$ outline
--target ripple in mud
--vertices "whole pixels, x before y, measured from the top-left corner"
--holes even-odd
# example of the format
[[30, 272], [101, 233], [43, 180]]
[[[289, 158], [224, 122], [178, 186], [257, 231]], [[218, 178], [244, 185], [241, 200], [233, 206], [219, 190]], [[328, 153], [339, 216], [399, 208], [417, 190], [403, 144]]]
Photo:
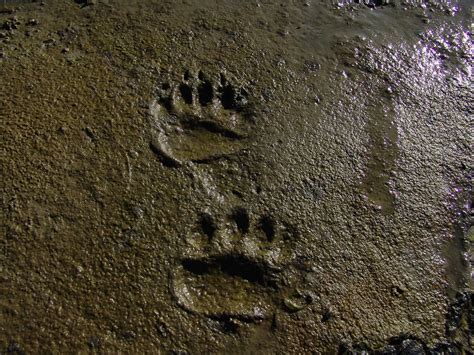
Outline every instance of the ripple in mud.
[[291, 291], [284, 277], [285, 269], [292, 254], [290, 245], [296, 236], [294, 228], [278, 221], [271, 216], [264, 216], [254, 220], [245, 208], [237, 208], [227, 215], [224, 227], [219, 226], [211, 215], [200, 216], [197, 225], [197, 233], [189, 237], [191, 246], [172, 274], [171, 279], [171, 291], [180, 307], [190, 312], [218, 320], [237, 319], [246, 322], [257, 322], [269, 317], [279, 307], [285, 305], [284, 299]]
[[252, 121], [248, 101], [248, 92], [229, 83], [222, 73], [219, 79], [211, 80], [206, 74], [201, 71], [195, 76], [187, 70], [181, 82], [173, 84], [164, 83], [159, 90], [158, 98], [152, 103], [150, 111], [153, 121], [154, 130], [152, 136], [150, 147], [153, 152], [162, 162], [166, 167], [176, 167], [187, 161], [202, 163], [238, 152], [244, 148], [245, 144]]

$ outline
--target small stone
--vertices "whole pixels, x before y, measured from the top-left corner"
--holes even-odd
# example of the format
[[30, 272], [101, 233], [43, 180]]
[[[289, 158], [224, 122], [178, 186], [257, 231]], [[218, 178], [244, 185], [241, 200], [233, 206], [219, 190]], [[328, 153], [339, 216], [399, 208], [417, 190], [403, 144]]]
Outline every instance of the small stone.
[[322, 314], [321, 319], [322, 322], [326, 322], [330, 320], [333, 316], [333, 313], [330, 307], [325, 307], [323, 310]]
[[66, 53], [70, 52], [70, 49], [66, 47], [62, 49], [61, 53], [65, 54]]
[[185, 350], [177, 349], [172, 349], [171, 352], [172, 355], [188, 355], [188, 354]]
[[49, 39], [48, 39], [44, 41], [43, 42], [43, 46], [46, 47], [51, 47], [55, 45], [56, 43], [57, 42], [53, 39], [51, 38]]
[[90, 127], [86, 127], [85, 129], [84, 127], [84, 132], [89, 139], [91, 140], [95, 140], [96, 137], [95, 136], [94, 132]]
[[90, 337], [87, 343], [88, 343], [88, 346], [92, 349], [96, 349], [100, 347], [100, 338], [96, 337]]
[[26, 24], [28, 26], [35, 26], [39, 24], [38, 20], [33, 18], [31, 19], [29, 19]]
[[130, 330], [126, 330], [122, 332], [122, 337], [126, 340], [132, 340], [136, 338], [136, 334], [132, 331]]
[[321, 65], [318, 62], [314, 61], [307, 61], [304, 67], [306, 71], [313, 72], [317, 71], [321, 69]]
[[24, 353], [19, 345], [15, 341], [11, 341], [8, 346], [7, 349], [7, 353], [16, 353], [20, 354]]
[[99, 0], [83, 0], [79, 2], [78, 3], [82, 5], [82, 7], [92, 6], [93, 5], [97, 5], [98, 1]]
[[391, 292], [393, 296], [397, 297], [401, 297], [409, 290], [403, 285], [393, 285], [391, 289]]
[[16, 11], [14, 9], [10, 8], [0, 8], [0, 14], [12, 14]]
[[415, 340], [411, 339], [407, 339], [403, 341], [401, 345], [401, 349], [399, 349], [400, 353], [411, 354], [420, 354], [424, 353], [423, 345], [419, 342]]
[[135, 217], [140, 219], [143, 218], [144, 214], [144, 213], [143, 209], [138, 206], [133, 206], [131, 209], [132, 212], [134, 216]]
[[5, 21], [2, 26], [2, 29], [9, 31], [10, 31], [14, 30], [18, 28], [17, 24], [13, 21]]

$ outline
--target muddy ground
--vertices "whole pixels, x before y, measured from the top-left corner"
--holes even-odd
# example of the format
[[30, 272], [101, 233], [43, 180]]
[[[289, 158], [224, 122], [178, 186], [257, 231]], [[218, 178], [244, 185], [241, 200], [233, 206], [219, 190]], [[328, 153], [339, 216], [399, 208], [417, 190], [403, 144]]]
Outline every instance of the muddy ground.
[[101, 352], [185, 354], [220, 353], [250, 354], [297, 353], [471, 353], [472, 289], [470, 249], [474, 236], [472, 231], [472, 92], [470, 72], [472, 61], [470, 1], [408, 1], [232, 0], [184, 0], [8, 1], [0, 6], [0, 94], [2, 190], [0, 288], [0, 353], [29, 353]]

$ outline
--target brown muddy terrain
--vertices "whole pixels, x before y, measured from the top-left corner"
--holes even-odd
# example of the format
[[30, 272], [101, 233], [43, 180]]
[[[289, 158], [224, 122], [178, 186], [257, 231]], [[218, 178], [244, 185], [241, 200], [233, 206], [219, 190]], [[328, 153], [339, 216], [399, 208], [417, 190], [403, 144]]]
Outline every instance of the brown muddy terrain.
[[84, 0], [8, 1], [0, 5], [0, 94], [1, 146], [0, 353], [31, 353], [296, 354], [339, 353], [472, 354], [472, 230], [472, 88], [471, 1], [452, 1], [192, 0]]

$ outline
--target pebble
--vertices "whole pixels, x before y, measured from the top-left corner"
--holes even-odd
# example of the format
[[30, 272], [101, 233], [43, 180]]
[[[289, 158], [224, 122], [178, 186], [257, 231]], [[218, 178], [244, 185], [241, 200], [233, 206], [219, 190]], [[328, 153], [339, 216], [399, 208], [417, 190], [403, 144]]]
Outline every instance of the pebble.
[[56, 40], [52, 39], [51, 37], [50, 39], [48, 39], [44, 41], [43, 40], [43, 45], [46, 47], [51, 47], [55, 45], [56, 44]]
[[35, 26], [39, 24], [38, 20], [33, 18], [31, 19], [29, 19], [26, 24], [26, 25], [31, 26]]
[[18, 28], [17, 24], [13, 21], [7, 21], [3, 23], [2, 28], [3, 29], [9, 31], [10, 31], [14, 30]]
[[133, 206], [131, 210], [132, 210], [132, 212], [135, 217], [140, 219], [143, 218], [144, 214], [144, 210], [137, 206]]

